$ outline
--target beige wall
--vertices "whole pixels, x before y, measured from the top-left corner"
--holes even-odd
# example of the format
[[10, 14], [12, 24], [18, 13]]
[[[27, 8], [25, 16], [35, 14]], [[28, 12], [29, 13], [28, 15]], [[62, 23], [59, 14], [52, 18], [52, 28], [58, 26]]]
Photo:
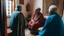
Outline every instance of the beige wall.
[[30, 0], [31, 5], [31, 9], [33, 10], [30, 11], [34, 12], [36, 8], [41, 8], [41, 13], [43, 9], [42, 10], [43, 5], [42, 7], [43, 3], [43, 0]]
[[[31, 9], [30, 13], [32, 13], [36, 10], [35, 9], [39, 7], [40, 9], [41, 7], [41, 13], [43, 9], [42, 10], [43, 5], [42, 7], [43, 3], [42, 4], [43, 0], [24, 0], [24, 5], [20, 4], [22, 5], [22, 12], [26, 18], [28, 16], [28, 12], [26, 10], [26, 5], [29, 3], [31, 7]], [[16, 3], [17, 4], [19, 4], [19, 0], [17, 0]]]
[[26, 6], [29, 2], [29, 0], [24, 0], [24, 5], [22, 5], [22, 12], [26, 18], [28, 16], [28, 12], [26, 10]]
[[[24, 14], [25, 18], [29, 15], [28, 14], [26, 10], [26, 6], [29, 2], [29, 0], [24, 0], [24, 4], [21, 4], [19, 5], [22, 5], [22, 13]], [[19, 1], [20, 0], [17, 0], [16, 3], [17, 4], [19, 4]]]

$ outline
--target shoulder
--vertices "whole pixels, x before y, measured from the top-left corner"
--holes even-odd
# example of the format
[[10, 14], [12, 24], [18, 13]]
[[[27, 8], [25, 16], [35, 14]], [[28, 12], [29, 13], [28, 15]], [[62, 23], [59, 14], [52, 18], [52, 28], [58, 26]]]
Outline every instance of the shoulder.
[[55, 15], [51, 15], [47, 18], [46, 22], [50, 22], [54, 19]]
[[20, 15], [24, 16], [23, 13], [18, 13], [18, 15]]
[[53, 19], [56, 15], [51, 15], [47, 18], [49, 19]]
[[48, 17], [50, 18], [47, 18], [51, 21], [60, 21], [61, 19], [60, 15], [56, 14], [54, 14]]
[[43, 15], [41, 12], [40, 15]]
[[16, 15], [20, 18], [24, 18], [24, 17], [23, 13], [19, 13]]

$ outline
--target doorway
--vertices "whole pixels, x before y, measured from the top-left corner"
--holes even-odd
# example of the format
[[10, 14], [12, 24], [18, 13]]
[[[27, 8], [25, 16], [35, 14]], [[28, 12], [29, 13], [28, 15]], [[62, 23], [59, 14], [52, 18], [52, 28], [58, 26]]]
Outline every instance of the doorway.
[[12, 31], [10, 28], [10, 17], [12, 13], [15, 9], [15, 0], [7, 0], [5, 1], [6, 3], [5, 7], [6, 5], [6, 16], [7, 22], [6, 20], [7, 24], [6, 26], [8, 27], [6, 27], [7, 29], [6, 28], [7, 32], [7, 36], [9, 36], [9, 33], [13, 32]]

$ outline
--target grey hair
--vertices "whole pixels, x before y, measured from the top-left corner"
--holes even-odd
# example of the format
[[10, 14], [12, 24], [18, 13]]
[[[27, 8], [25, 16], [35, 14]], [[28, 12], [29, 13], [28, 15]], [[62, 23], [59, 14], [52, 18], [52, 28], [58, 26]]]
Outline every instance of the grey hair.
[[55, 5], [51, 5], [48, 10], [49, 12], [53, 11], [51, 10], [58, 7]]

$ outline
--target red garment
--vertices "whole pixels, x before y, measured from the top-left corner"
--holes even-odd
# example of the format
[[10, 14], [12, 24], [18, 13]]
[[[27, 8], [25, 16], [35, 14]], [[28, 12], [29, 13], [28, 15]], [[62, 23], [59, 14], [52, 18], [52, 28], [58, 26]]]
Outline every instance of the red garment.
[[[37, 20], [36, 20], [34, 24], [32, 21], [29, 22], [29, 26], [30, 26], [34, 29], [36, 29], [44, 25], [45, 18], [44, 17], [42, 13], [40, 13]], [[31, 20], [35, 20], [34, 19], [34, 18], [36, 14], [36, 13], [32, 15]]]

